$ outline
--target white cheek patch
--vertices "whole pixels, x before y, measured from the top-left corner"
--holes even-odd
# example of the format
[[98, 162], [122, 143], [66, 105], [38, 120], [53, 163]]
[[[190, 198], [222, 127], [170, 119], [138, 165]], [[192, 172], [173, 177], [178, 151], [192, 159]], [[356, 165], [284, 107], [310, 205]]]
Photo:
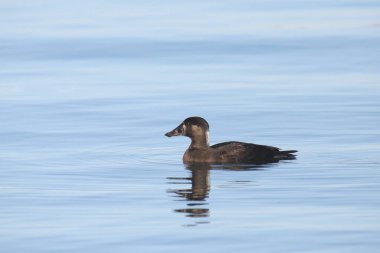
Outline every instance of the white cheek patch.
[[207, 129], [206, 134], [206, 141], [207, 145], [211, 145], [210, 144], [209, 132]]
[[182, 126], [182, 131], [181, 135], [185, 135], [186, 131], [186, 126], [184, 123]]

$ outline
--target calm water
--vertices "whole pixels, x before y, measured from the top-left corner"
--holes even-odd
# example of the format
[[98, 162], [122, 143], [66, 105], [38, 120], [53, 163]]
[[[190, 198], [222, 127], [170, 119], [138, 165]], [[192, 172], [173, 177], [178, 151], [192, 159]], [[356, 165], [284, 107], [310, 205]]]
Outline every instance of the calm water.
[[[0, 252], [254, 252], [377, 252], [380, 244], [380, 2], [368, 0], [336, 1], [195, 1], [14, 1], [2, 0], [0, 7]], [[285, 149], [299, 149], [299, 159], [256, 167], [184, 166], [180, 160], [189, 143], [187, 138], [165, 138], [164, 133], [178, 125], [184, 118], [194, 115], [204, 116], [211, 124], [211, 143], [234, 140], [278, 146]]]

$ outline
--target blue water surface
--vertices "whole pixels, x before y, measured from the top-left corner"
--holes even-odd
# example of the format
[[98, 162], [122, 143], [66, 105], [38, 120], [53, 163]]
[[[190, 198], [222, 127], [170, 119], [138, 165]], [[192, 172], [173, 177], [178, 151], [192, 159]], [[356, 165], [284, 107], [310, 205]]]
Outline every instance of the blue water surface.
[[[380, 244], [380, 2], [368, 0], [332, 1], [323, 0], [245, 1], [145, 1], [18, 1], [2, 0], [0, 6], [0, 252], [92, 252], [377, 252]], [[194, 115], [202, 116], [209, 121], [212, 143], [234, 140], [277, 146], [284, 149], [299, 149], [298, 159], [260, 166], [184, 166], [181, 158], [190, 141], [185, 138], [165, 138], [164, 133], [174, 128], [185, 118]]]

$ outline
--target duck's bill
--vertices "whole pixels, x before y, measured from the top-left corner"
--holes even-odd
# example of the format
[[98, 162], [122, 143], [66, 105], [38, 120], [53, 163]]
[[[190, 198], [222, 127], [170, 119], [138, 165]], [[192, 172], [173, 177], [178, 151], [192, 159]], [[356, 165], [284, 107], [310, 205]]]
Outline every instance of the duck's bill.
[[178, 136], [183, 135], [183, 126], [182, 124], [180, 125], [176, 128], [171, 131], [166, 133], [165, 136], [170, 137], [174, 136]]

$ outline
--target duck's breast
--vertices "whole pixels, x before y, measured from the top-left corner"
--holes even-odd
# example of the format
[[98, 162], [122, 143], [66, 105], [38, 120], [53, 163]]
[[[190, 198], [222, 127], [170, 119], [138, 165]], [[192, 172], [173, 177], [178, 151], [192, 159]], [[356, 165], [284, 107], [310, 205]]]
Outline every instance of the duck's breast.
[[183, 162], [188, 163], [194, 162], [198, 162], [202, 163], [202, 162], [206, 163], [210, 163], [217, 162], [214, 155], [215, 151], [209, 148], [207, 149], [194, 149], [188, 148], [190, 149], [187, 149], [183, 156]]

